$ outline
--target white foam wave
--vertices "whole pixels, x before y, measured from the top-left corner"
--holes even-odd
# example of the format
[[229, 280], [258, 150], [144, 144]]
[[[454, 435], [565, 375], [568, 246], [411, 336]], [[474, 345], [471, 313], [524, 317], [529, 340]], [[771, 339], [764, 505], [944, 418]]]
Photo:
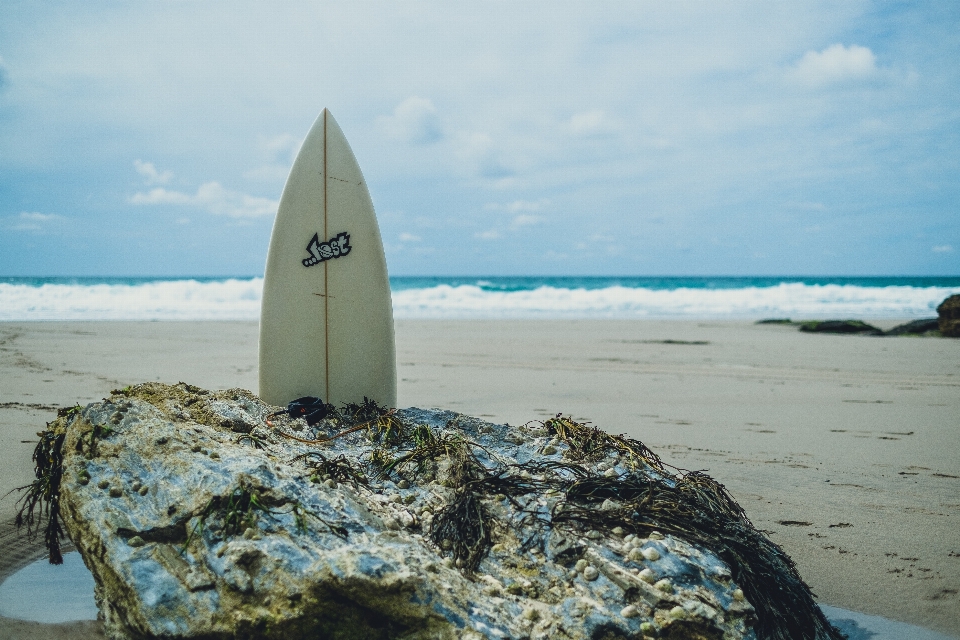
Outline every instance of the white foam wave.
[[255, 320], [259, 318], [263, 279], [258, 278], [204, 282], [189, 280], [158, 281], [132, 285], [116, 284], [75, 285], [71, 284], [44, 284], [40, 286], [0, 283], [0, 320]]
[[[737, 318], [789, 317], [795, 319], [820, 318], [903, 318], [935, 316], [937, 304], [960, 288], [895, 286], [869, 287], [850, 285], [785, 283], [770, 287], [748, 287], [736, 289], [653, 289], [616, 286], [596, 289], [573, 289], [544, 286], [528, 291], [489, 291], [473, 285], [440, 285], [392, 292], [396, 318]], [[44, 284], [40, 286], [0, 283], [0, 320], [258, 320], [263, 282], [262, 278], [202, 282], [194, 280], [157, 281], [139, 284]]]
[[850, 285], [808, 285], [801, 283], [783, 283], [772, 287], [750, 287], [735, 289], [707, 289], [681, 288], [664, 290], [615, 286], [598, 289], [568, 289], [545, 286], [529, 291], [488, 291], [472, 285], [452, 286], [447, 285], [393, 292], [394, 315], [399, 318], [749, 318], [779, 317], [808, 318], [846, 317], [867, 318], [936, 317], [935, 307], [948, 295], [960, 292], [960, 288], [894, 286], [884, 287], [866, 287]]

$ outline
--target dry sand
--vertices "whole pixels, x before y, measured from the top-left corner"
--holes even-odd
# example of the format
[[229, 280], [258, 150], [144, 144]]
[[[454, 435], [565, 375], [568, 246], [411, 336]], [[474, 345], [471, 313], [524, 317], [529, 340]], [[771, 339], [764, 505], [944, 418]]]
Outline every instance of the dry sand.
[[[399, 405], [442, 407], [513, 424], [563, 413], [642, 440], [669, 463], [687, 469], [704, 469], [727, 486], [756, 524], [792, 556], [821, 602], [916, 624], [960, 637], [960, 340], [799, 334], [795, 327], [729, 322], [661, 321], [398, 321]], [[188, 382], [209, 388], [242, 387], [256, 390], [256, 323], [162, 322], [158, 323], [0, 323], [0, 493], [30, 481], [33, 434], [53, 417], [53, 407], [100, 400], [114, 388], [141, 381]], [[0, 638], [101, 638], [96, 623], [42, 625], [0, 619]], [[41, 555], [12, 533], [13, 498], [0, 501], [0, 577]]]

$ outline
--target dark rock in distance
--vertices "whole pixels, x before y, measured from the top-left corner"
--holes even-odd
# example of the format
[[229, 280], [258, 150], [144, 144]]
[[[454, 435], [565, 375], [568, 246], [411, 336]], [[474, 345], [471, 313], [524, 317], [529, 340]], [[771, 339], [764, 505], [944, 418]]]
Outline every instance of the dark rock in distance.
[[939, 335], [938, 318], [920, 319], [896, 326], [884, 333], [885, 336], [910, 336]]
[[956, 294], [947, 298], [936, 308], [939, 315], [938, 324], [940, 332], [943, 337], [960, 338], [960, 294]]
[[799, 330], [803, 332], [846, 334], [883, 335], [883, 332], [878, 328], [859, 320], [828, 320], [824, 321], [806, 321], [801, 323]]

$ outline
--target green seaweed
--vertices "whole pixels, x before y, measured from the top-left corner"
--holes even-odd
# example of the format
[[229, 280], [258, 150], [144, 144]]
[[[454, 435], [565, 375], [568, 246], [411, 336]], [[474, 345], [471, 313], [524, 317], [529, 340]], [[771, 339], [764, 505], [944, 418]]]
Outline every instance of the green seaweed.
[[442, 548], [449, 545], [456, 565], [468, 572], [474, 572], [492, 547], [491, 534], [493, 521], [483, 502], [483, 497], [474, 491], [463, 491], [453, 502], [445, 507], [435, 516], [430, 533], [431, 540]]
[[108, 425], [94, 424], [87, 434], [80, 434], [77, 439], [76, 444], [76, 450], [80, 453], [84, 454], [87, 459], [91, 459], [97, 456], [97, 445], [99, 441], [113, 433], [113, 429]]
[[348, 483], [358, 487], [367, 487], [369, 483], [366, 474], [344, 455], [331, 459], [316, 451], [311, 451], [300, 455], [291, 460], [290, 463], [303, 462], [310, 472], [312, 481], [329, 478], [339, 483]]
[[[722, 485], [700, 471], [686, 472], [666, 465], [642, 443], [624, 436], [616, 436], [558, 414], [543, 424], [547, 432], [566, 444], [565, 461], [537, 458], [521, 464], [484, 466], [477, 455], [480, 445], [455, 434], [437, 433], [421, 425], [408, 430], [407, 448], [398, 453], [379, 448], [372, 453], [385, 476], [415, 464], [419, 472], [428, 461], [447, 460], [448, 472], [445, 484], [456, 489], [452, 501], [435, 514], [428, 537], [466, 573], [476, 572], [492, 546], [494, 533], [500, 527], [527, 532], [521, 548], [544, 547], [548, 531], [567, 530], [579, 535], [593, 529], [611, 534], [616, 527], [642, 536], [658, 530], [710, 549], [730, 566], [733, 576], [757, 611], [756, 631], [760, 640], [837, 639], [844, 637], [825, 619], [792, 560], [774, 543], [753, 527], [743, 510]], [[615, 452], [629, 471], [612, 476], [602, 475], [582, 464], [605, 458]], [[518, 520], [511, 523], [499, 522], [486, 504], [495, 499], [508, 499], [516, 509]], [[534, 497], [550, 493], [558, 498], [549, 513], [543, 513]], [[600, 508], [608, 499], [616, 506]]]
[[389, 409], [364, 396], [363, 401], [359, 403], [352, 402], [344, 404], [340, 409], [336, 409], [331, 405], [327, 405], [330, 417], [340, 422], [346, 426], [352, 426], [373, 421], [389, 413]]
[[[234, 537], [242, 534], [248, 529], [256, 529], [259, 518], [263, 516], [275, 519], [277, 515], [293, 514], [297, 530], [302, 533], [307, 531], [307, 516], [311, 517], [321, 523], [333, 534], [344, 539], [348, 537], [348, 532], [344, 527], [331, 523], [308, 509], [298, 502], [285, 499], [280, 501], [270, 500], [254, 488], [242, 482], [225, 494], [213, 496], [197, 515], [197, 522], [191, 530], [181, 550], [181, 554], [185, 553], [194, 539], [201, 535], [207, 522], [213, 520], [220, 522], [222, 534], [226, 537]], [[289, 504], [291, 511], [282, 511], [277, 508]]]
[[237, 437], [235, 441], [238, 444], [248, 443], [257, 449], [264, 450], [270, 450], [269, 442], [264, 438], [252, 433], [246, 433]]
[[46, 523], [43, 527], [45, 544], [50, 564], [58, 565], [63, 563], [61, 548], [61, 540], [65, 537], [60, 518], [60, 490], [63, 474], [63, 459], [62, 446], [66, 434], [47, 430], [38, 433], [40, 440], [36, 446], [33, 455], [35, 480], [28, 485], [17, 487], [13, 491], [27, 491], [17, 502], [18, 508], [15, 518], [15, 526], [19, 529], [26, 524], [28, 536], [32, 537], [38, 533], [41, 521], [46, 518]]
[[602, 430], [587, 423], [579, 423], [558, 413], [556, 417], [542, 423], [549, 433], [568, 445], [566, 456], [577, 461], [597, 461], [612, 452], [628, 457], [632, 466], [645, 465], [662, 471], [664, 466], [660, 458], [641, 442], [624, 436], [611, 435]]

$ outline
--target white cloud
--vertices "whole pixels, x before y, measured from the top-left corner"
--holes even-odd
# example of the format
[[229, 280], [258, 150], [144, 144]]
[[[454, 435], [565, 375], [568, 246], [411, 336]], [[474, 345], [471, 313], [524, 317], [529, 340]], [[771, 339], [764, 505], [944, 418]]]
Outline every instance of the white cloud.
[[293, 161], [299, 151], [302, 139], [287, 133], [270, 136], [260, 136], [259, 141], [260, 148], [267, 154], [270, 159], [280, 159]]
[[857, 45], [844, 46], [838, 43], [829, 46], [822, 51], [807, 51], [790, 72], [793, 77], [803, 83], [811, 85], [820, 85], [868, 79], [878, 74], [875, 55], [869, 48]]
[[494, 240], [498, 239], [502, 236], [499, 231], [495, 229], [492, 229], [484, 231], [475, 233], [473, 235], [474, 238], [484, 240]]
[[277, 201], [229, 190], [225, 188], [216, 181], [202, 184], [194, 195], [158, 187], [146, 192], [135, 193], [130, 199], [131, 203], [137, 205], [151, 205], [168, 204], [200, 207], [215, 215], [224, 215], [236, 218], [247, 218], [274, 215], [279, 205]]
[[130, 203], [138, 205], [176, 204], [181, 205], [194, 204], [196, 197], [187, 194], [158, 187], [153, 189], [148, 192], [136, 192], [130, 199]]
[[173, 177], [173, 173], [169, 170], [159, 171], [152, 162], [147, 162], [137, 159], [133, 163], [138, 173], [145, 178], [146, 185], [165, 184]]
[[242, 174], [244, 178], [257, 182], [270, 183], [282, 182], [287, 176], [294, 161], [299, 152], [302, 140], [288, 133], [271, 136], [259, 136], [258, 147], [263, 157], [267, 162], [257, 167], [247, 170]]
[[392, 115], [378, 117], [377, 123], [387, 136], [398, 141], [415, 144], [424, 144], [437, 141], [443, 137], [440, 119], [434, 106], [430, 100], [413, 96], [403, 101], [394, 108]]
[[46, 214], [38, 212], [22, 212], [17, 216], [10, 217], [12, 221], [11, 228], [17, 231], [30, 231], [39, 232], [47, 229], [53, 224], [67, 220], [63, 217], [55, 214]]
[[595, 109], [589, 111], [578, 113], [573, 115], [566, 124], [568, 130], [573, 134], [577, 136], [591, 136], [600, 135], [612, 132], [616, 128], [614, 124], [602, 109]]
[[480, 177], [494, 179], [507, 177], [513, 172], [500, 161], [498, 151], [491, 136], [487, 133], [475, 132], [461, 132], [457, 137], [454, 144], [454, 153], [469, 173], [477, 173]]
[[499, 211], [505, 211], [513, 213], [528, 211], [540, 211], [546, 208], [550, 204], [550, 200], [546, 198], [542, 198], [535, 201], [518, 199], [506, 204], [502, 204], [493, 202], [485, 204], [483, 209]]
[[418, 242], [423, 241], [421, 237], [407, 232], [403, 232], [399, 234], [399, 238], [401, 242]]
[[522, 214], [513, 218], [510, 225], [515, 228], [526, 226], [534, 226], [544, 221], [544, 218], [540, 216], [527, 214]]
[[953, 251], [953, 247], [947, 244], [945, 245], [939, 245], [931, 247], [931, 251], [937, 253], [948, 253]]

